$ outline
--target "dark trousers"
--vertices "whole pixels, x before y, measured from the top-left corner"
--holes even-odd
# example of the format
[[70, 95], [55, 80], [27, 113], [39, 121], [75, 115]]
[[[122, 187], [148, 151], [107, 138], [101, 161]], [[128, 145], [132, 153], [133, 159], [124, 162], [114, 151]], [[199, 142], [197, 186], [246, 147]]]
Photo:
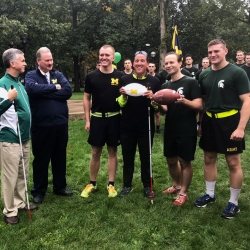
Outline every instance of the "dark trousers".
[[53, 180], [53, 190], [57, 191], [66, 187], [66, 150], [68, 139], [68, 124], [64, 124], [59, 126], [39, 127], [32, 127], [32, 149], [34, 157], [33, 166], [33, 178], [34, 186], [31, 191], [31, 193], [34, 197], [38, 194], [44, 196], [47, 190], [48, 182], [48, 166], [51, 161]]
[[[138, 144], [139, 156], [140, 154], [141, 168], [141, 180], [143, 184], [144, 187], [150, 187], [150, 162], [149, 141], [149, 136], [150, 135], [146, 134], [142, 136], [133, 136], [121, 135], [121, 143], [123, 159], [124, 166], [123, 167], [123, 183], [124, 187], [130, 187], [132, 186], [132, 182], [134, 170], [134, 164], [136, 149], [136, 148]], [[153, 140], [153, 135], [151, 138], [151, 143]]]

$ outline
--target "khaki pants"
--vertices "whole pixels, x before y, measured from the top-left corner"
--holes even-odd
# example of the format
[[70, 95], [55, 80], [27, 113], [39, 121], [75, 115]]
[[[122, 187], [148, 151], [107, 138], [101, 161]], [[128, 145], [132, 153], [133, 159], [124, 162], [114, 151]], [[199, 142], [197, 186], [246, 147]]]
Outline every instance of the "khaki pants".
[[[24, 178], [22, 161], [21, 154], [20, 145], [16, 143], [0, 142], [0, 162], [1, 174], [2, 196], [2, 200], [4, 207], [3, 214], [7, 217], [17, 216], [18, 212], [18, 208], [22, 208], [25, 207], [25, 183]], [[26, 141], [28, 142], [22, 143], [26, 178], [27, 180], [28, 174], [29, 165], [30, 157], [30, 141]]]

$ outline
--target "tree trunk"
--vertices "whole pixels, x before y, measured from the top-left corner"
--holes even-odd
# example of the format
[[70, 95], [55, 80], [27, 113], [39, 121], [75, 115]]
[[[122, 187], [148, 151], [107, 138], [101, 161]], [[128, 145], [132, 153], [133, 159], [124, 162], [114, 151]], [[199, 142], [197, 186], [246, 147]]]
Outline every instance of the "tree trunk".
[[[74, 71], [74, 92], [80, 92], [79, 75], [79, 64], [78, 66], [79, 60], [78, 55], [73, 55]], [[77, 29], [77, 9], [72, 6], [72, 7], [73, 29]]]
[[169, 0], [160, 0], [160, 30], [161, 42], [159, 52], [160, 52], [159, 61], [159, 70], [165, 69], [164, 68], [164, 59], [167, 52], [166, 45], [166, 27], [165, 22], [168, 4], [169, 2]]
[[78, 56], [73, 56], [74, 68], [74, 92], [80, 92], [79, 76], [79, 72], [78, 61]]

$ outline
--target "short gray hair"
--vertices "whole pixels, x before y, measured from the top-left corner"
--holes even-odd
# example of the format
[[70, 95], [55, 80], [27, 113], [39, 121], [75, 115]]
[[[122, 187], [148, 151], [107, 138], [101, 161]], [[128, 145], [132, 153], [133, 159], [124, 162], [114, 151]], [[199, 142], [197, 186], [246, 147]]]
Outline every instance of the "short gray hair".
[[10, 68], [10, 62], [12, 61], [16, 61], [18, 57], [18, 55], [24, 55], [24, 54], [21, 50], [13, 48], [11, 48], [5, 51], [4, 52], [2, 56], [3, 63], [5, 67], [6, 68]]
[[51, 51], [46, 47], [42, 47], [37, 51], [36, 56], [36, 58], [37, 60], [41, 60], [41, 55], [43, 52], [47, 52], [51, 53]]

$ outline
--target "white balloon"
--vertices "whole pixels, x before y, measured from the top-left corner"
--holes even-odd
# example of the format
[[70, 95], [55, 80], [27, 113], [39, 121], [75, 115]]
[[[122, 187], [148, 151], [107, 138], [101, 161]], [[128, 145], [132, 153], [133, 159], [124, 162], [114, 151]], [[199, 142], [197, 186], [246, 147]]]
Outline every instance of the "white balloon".
[[142, 96], [147, 90], [148, 89], [144, 86], [140, 84], [136, 83], [133, 83], [126, 85], [124, 88], [126, 92], [127, 95], [134, 96]]

